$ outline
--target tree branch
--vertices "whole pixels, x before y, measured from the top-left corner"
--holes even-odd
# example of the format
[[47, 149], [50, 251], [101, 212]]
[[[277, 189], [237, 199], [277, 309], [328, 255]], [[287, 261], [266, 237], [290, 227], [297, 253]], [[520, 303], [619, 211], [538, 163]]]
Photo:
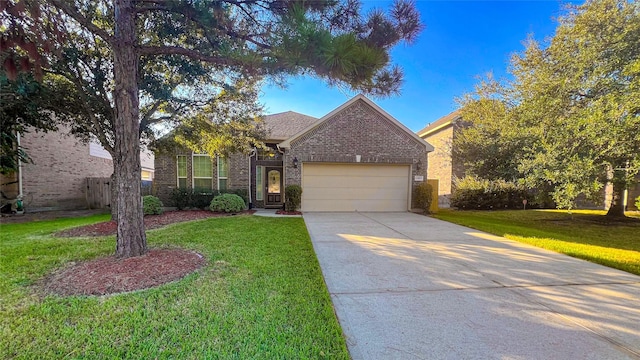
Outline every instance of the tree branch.
[[214, 64], [226, 66], [244, 67], [248, 68], [247, 63], [222, 56], [215, 56], [203, 54], [196, 50], [192, 50], [177, 46], [137, 46], [138, 54], [143, 55], [182, 55], [192, 59]]
[[51, 2], [55, 7], [59, 9], [72, 18], [89, 31], [94, 34], [102, 38], [106, 43], [113, 44], [113, 38], [108, 32], [92, 23], [92, 22], [81, 14], [75, 7], [71, 5], [67, 2], [63, 0], [51, 0]]
[[[192, 15], [161, 5], [156, 5], [152, 6], [143, 6], [136, 9], [136, 12], [140, 13], [148, 11], [162, 11], [182, 15], [188, 20], [198, 25], [204, 32], [207, 39], [212, 43], [207, 34], [207, 27], [200, 21]], [[262, 49], [270, 50], [272, 47], [255, 39], [249, 35], [243, 35], [228, 29], [222, 26], [215, 26], [215, 29], [221, 31], [229, 37], [246, 41]], [[249, 2], [234, 2], [234, 4], [239, 7], [242, 12], [254, 22], [256, 26], [260, 23], [241, 5], [249, 3], [254, 3], [254, 0]]]
[[149, 110], [145, 113], [140, 122], [140, 134], [141, 134], [145, 131], [147, 127], [153, 123], [150, 119], [151, 119], [151, 117], [157, 110], [164, 101], [162, 100], [158, 100], [153, 104]]

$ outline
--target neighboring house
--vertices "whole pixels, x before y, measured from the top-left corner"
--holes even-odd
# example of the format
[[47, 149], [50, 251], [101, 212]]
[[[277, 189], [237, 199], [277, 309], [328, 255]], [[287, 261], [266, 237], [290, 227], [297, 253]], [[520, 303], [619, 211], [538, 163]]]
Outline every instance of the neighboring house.
[[417, 135], [432, 145], [436, 149], [427, 155], [429, 164], [427, 176], [430, 179], [436, 179], [439, 181], [438, 192], [438, 204], [440, 208], [450, 208], [450, 197], [453, 191], [455, 179], [460, 178], [464, 176], [464, 168], [462, 164], [456, 163], [452, 155], [452, 148], [453, 140], [457, 133], [462, 127], [461, 117], [459, 111], [455, 111], [447, 115], [430, 124], [423, 129], [417, 132]]
[[[452, 154], [453, 147], [453, 141], [459, 132], [463, 127], [463, 122], [459, 111], [455, 111], [430, 124], [416, 133], [436, 149], [428, 154], [428, 158], [429, 166], [427, 175], [429, 179], [435, 179], [439, 180], [439, 186], [438, 193], [439, 195], [438, 204], [440, 208], [446, 208], [450, 207], [450, 197], [455, 188], [454, 180], [464, 177], [465, 171], [463, 164], [458, 161]], [[577, 204], [579, 208], [593, 208], [606, 209], [610, 206], [612, 190], [612, 186], [606, 186], [603, 190], [603, 202], [599, 203], [590, 202], [582, 198], [577, 199]], [[636, 197], [640, 196], [640, 173], [637, 177], [638, 183], [627, 190], [626, 203], [627, 210], [638, 210], [634, 204]]]
[[156, 153], [156, 193], [165, 204], [171, 204], [171, 193], [176, 188], [245, 189], [249, 191], [250, 207], [282, 208], [284, 200], [284, 188], [292, 183], [303, 186], [302, 211], [408, 211], [411, 207], [411, 191], [414, 186], [426, 180], [427, 164], [426, 154], [433, 148], [371, 101], [362, 95], [358, 95], [320, 119], [293, 112], [288, 112], [266, 116], [264, 122], [269, 134], [265, 140], [270, 151], [258, 150], [249, 155], [237, 154], [224, 158], [211, 159], [208, 155], [194, 154], [188, 151], [173, 153]]
[[[64, 128], [56, 132], [31, 132], [22, 134], [20, 138], [21, 146], [25, 148], [34, 163], [23, 163], [18, 172], [0, 178], [3, 204], [10, 199], [15, 199], [18, 195], [22, 194], [25, 209], [30, 212], [35, 211], [85, 209], [88, 205], [86, 196], [87, 186], [86, 177], [110, 177], [113, 171], [113, 166], [110, 154], [97, 143], [93, 142], [86, 144], [67, 134], [68, 130]], [[141, 154], [142, 170], [142, 178], [152, 180], [154, 171], [153, 154], [147, 151]]]

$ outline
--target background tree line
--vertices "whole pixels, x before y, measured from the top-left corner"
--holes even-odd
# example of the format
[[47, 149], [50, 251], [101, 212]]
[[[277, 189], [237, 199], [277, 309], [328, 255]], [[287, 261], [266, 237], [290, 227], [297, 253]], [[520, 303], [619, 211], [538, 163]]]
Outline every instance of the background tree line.
[[614, 188], [608, 216], [624, 216], [623, 197], [625, 189], [634, 183], [640, 168], [640, 3], [626, 0], [590, 0], [579, 6], [569, 6], [559, 20], [555, 35], [542, 45], [530, 37], [525, 43], [525, 50], [512, 56], [509, 69], [510, 80], [497, 80], [489, 76], [478, 84], [475, 91], [460, 98], [463, 129], [453, 142], [454, 157], [463, 163], [468, 174], [482, 179], [511, 181], [536, 190], [541, 197], [549, 196], [558, 207], [571, 209], [580, 195], [592, 201], [601, 200], [602, 189], [609, 183]]

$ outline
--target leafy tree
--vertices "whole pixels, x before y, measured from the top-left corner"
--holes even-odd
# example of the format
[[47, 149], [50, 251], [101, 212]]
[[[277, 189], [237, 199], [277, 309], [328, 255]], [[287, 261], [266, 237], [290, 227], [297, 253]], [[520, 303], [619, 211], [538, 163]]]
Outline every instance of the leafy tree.
[[640, 3], [623, 0], [591, 0], [582, 5], [570, 8], [568, 13], [560, 19], [556, 33], [547, 47], [543, 49], [535, 41], [529, 40], [525, 52], [512, 59], [512, 71], [517, 80], [514, 87], [521, 101], [517, 108], [520, 126], [525, 127], [538, 139], [533, 145], [521, 168], [531, 183], [550, 182], [555, 185], [554, 201], [568, 207], [580, 192], [593, 199], [607, 182], [613, 185], [613, 198], [607, 216], [625, 216], [622, 201], [625, 189], [640, 169], [640, 55]]
[[526, 145], [530, 140], [527, 135], [510, 126], [514, 122], [512, 118], [511, 105], [508, 101], [508, 89], [504, 88], [490, 76], [479, 84], [474, 94], [467, 94], [457, 101], [461, 104], [460, 114], [462, 119], [460, 128], [453, 139], [452, 154], [456, 162], [463, 165], [466, 175], [494, 181], [496, 180], [514, 181], [522, 177], [518, 167]]
[[475, 151], [491, 160], [491, 154], [505, 161], [508, 169], [516, 168], [529, 187], [550, 189], [553, 199], [559, 207], [571, 208], [580, 193], [595, 201], [607, 183], [612, 184], [614, 194], [608, 216], [624, 216], [622, 201], [624, 191], [640, 170], [640, 54], [640, 3], [623, 0], [588, 0], [583, 5], [569, 7], [565, 15], [560, 18], [556, 33], [544, 47], [530, 38], [523, 53], [513, 55], [510, 71], [514, 79], [496, 86], [465, 103], [466, 120], [479, 124], [479, 129], [469, 130], [463, 138], [469, 144], [468, 151]]
[[[17, 133], [25, 133], [31, 131], [48, 131], [57, 130], [59, 124], [66, 123], [78, 118], [80, 112], [78, 102], [74, 100], [72, 89], [61, 82], [59, 78], [48, 76], [38, 83], [31, 74], [16, 74], [15, 80], [11, 81], [5, 72], [0, 72], [0, 172], [4, 174], [15, 172], [18, 168], [18, 161], [27, 162], [31, 161], [26, 150], [18, 145]], [[53, 112], [57, 116], [50, 116]]]
[[[116, 186], [118, 222], [116, 256], [123, 257], [142, 255], [147, 251], [142, 216], [142, 205], [140, 199], [140, 180], [139, 139], [141, 131], [151, 123], [163, 120], [163, 112], [182, 119], [197, 118], [190, 103], [205, 99], [204, 109], [212, 96], [200, 96], [202, 91], [215, 95], [227, 86], [243, 83], [246, 79], [268, 77], [281, 83], [286, 75], [314, 75], [334, 85], [342, 85], [371, 94], [380, 96], [398, 93], [402, 78], [401, 69], [390, 65], [389, 49], [401, 41], [410, 42], [416, 38], [422, 26], [413, 4], [402, 0], [395, 2], [388, 14], [377, 10], [363, 17], [358, 0], [322, 1], [272, 0], [252, 1], [218, 0], [182, 1], [126, 0], [105, 1], [25, 0], [26, 5], [4, 0], [1, 18], [16, 35], [11, 44], [2, 46], [16, 53], [24, 50], [19, 43], [40, 44], [44, 41], [31, 41], [32, 35], [44, 34], [47, 39], [65, 38], [49, 53], [42, 47], [35, 55], [50, 54], [60, 57], [78, 55], [71, 69], [60, 68], [59, 72], [71, 70], [76, 83], [86, 82], [109, 85], [93, 87], [82, 84], [84, 99], [95, 99], [95, 103], [108, 99], [110, 107], [104, 104], [105, 114], [111, 109], [111, 116], [96, 117], [95, 126], [102, 125], [102, 141], [111, 145]], [[185, 105], [170, 100], [181, 99]], [[87, 51], [95, 55], [86, 58]], [[20, 30], [28, 36], [21, 37]]]

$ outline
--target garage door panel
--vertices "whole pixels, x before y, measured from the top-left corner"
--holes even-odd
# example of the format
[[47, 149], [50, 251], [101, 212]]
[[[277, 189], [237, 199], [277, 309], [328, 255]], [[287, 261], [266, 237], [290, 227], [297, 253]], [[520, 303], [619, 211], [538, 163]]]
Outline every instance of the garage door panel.
[[409, 166], [360, 164], [314, 164], [303, 164], [303, 199], [302, 206], [304, 211], [407, 211], [409, 180]]
[[321, 211], [338, 211], [351, 212], [355, 211], [368, 212], [383, 212], [406, 211], [406, 205], [404, 206], [400, 205], [396, 200], [389, 200], [385, 201], [377, 200], [366, 200], [362, 199], [350, 200], [331, 200], [325, 199], [323, 200], [315, 200], [305, 206], [304, 211], [308, 212]]
[[322, 176], [371, 176], [372, 172], [372, 169], [386, 168], [382, 172], [378, 172], [377, 176], [381, 176], [385, 177], [390, 176], [406, 176], [407, 170], [407, 166], [380, 165], [358, 164], [360, 165], [338, 164], [321, 164], [307, 163], [305, 166], [305, 175]]
[[308, 176], [305, 173], [305, 187], [318, 188], [353, 188], [355, 184], [360, 188], [375, 188], [398, 187], [406, 187], [407, 179], [406, 175], [403, 177], [380, 177], [340, 176]]
[[[306, 200], [325, 199], [329, 198], [332, 199], [386, 199], [406, 199], [406, 189], [376, 189], [372, 188], [364, 189], [340, 188], [328, 190], [324, 189], [311, 188], [304, 190]], [[327, 191], [331, 191], [331, 197], [327, 196]]]

